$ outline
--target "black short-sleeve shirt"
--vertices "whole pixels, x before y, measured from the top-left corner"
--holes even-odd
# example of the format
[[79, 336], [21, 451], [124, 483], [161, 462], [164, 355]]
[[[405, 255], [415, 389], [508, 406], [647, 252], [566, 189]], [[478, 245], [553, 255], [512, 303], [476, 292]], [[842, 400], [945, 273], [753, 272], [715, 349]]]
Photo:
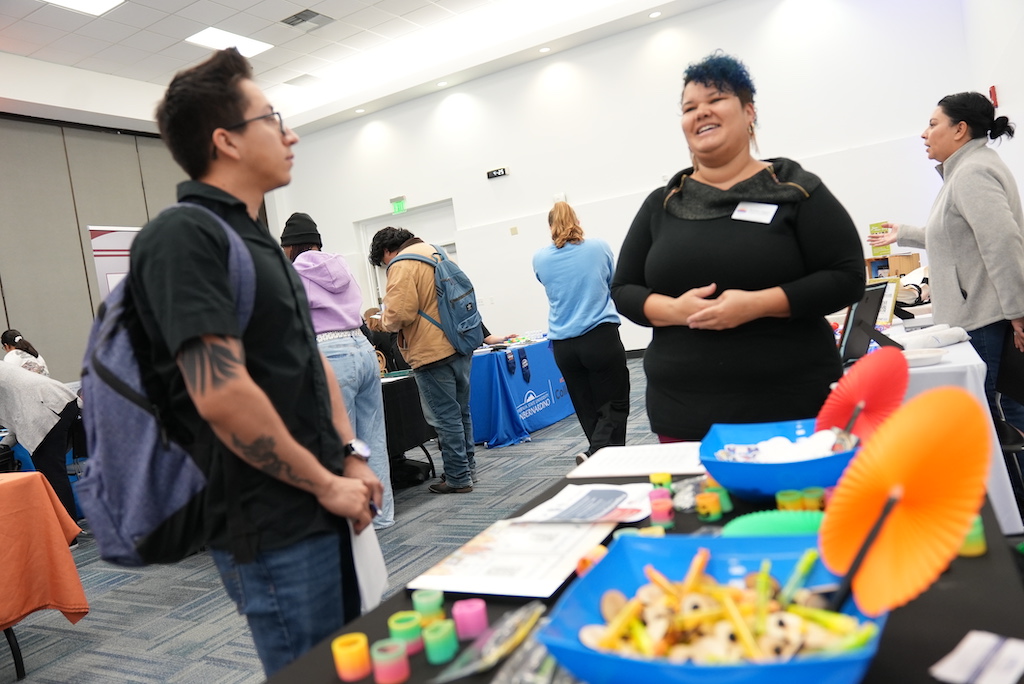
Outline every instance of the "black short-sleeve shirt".
[[[214, 219], [198, 211], [172, 211], [154, 218], [139, 233], [132, 245], [129, 290], [139, 321], [142, 344], [148, 345], [147, 385], [171, 435], [186, 445], [198, 461], [209, 463], [210, 481], [207, 490], [208, 524], [212, 548], [231, 549], [226, 523], [225, 457], [236, 459], [216, 438], [191, 401], [175, 360], [184, 343], [207, 334], [241, 338], [248, 372], [267, 395], [292, 435], [335, 473], [343, 472], [342, 443], [332, 423], [330, 397], [310, 318], [307, 299], [296, 272], [266, 227], [249, 217], [244, 203], [221, 189], [196, 181], [186, 181], [178, 186], [178, 201], [200, 204], [219, 214], [239, 235], [252, 255], [256, 276], [255, 308], [247, 328], [240, 332], [227, 267], [228, 239]], [[338, 519], [323, 509], [312, 495], [270, 477], [239, 460], [235, 471], [245, 517], [254, 524], [260, 550], [282, 548], [319, 532], [338, 530]]]

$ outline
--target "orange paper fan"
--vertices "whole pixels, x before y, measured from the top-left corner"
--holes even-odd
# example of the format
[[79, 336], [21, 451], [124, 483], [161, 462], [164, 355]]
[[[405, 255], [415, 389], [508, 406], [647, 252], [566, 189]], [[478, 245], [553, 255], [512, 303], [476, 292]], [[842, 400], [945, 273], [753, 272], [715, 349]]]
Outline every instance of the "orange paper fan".
[[824, 403], [817, 417], [816, 431], [837, 427], [845, 431], [859, 404], [864, 405], [850, 431], [864, 441], [901, 405], [907, 390], [909, 374], [907, 361], [898, 348], [884, 347], [859, 359], [839, 381]]
[[902, 605], [927, 589], [956, 555], [984, 498], [990, 457], [989, 414], [969, 392], [956, 387], [944, 387], [922, 393], [902, 406], [876, 431], [846, 469], [830, 501], [820, 532], [822, 560], [832, 572], [845, 576], [892, 493], [902, 490], [902, 495], [891, 510], [853, 578], [852, 587], [855, 602], [866, 615], [875, 616]]

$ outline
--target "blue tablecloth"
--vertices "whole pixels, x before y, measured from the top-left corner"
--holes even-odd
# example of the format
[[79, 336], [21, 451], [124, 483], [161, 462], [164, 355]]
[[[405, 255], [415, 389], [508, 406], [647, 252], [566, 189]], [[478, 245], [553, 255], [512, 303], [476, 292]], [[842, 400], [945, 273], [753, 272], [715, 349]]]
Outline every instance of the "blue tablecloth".
[[543, 341], [529, 345], [474, 355], [472, 364], [470, 404], [474, 430], [474, 440], [491, 448], [511, 445], [527, 440], [530, 433], [575, 413], [564, 380], [554, 360], [549, 341]]

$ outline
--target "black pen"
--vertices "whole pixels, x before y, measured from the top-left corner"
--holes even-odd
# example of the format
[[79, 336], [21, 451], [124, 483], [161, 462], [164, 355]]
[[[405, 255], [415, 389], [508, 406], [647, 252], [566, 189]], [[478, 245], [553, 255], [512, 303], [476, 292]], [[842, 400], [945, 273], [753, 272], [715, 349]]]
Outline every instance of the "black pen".
[[372, 514], [372, 517], [378, 517], [381, 513], [380, 509], [377, 506], [373, 500], [370, 500], [369, 505], [370, 510]]

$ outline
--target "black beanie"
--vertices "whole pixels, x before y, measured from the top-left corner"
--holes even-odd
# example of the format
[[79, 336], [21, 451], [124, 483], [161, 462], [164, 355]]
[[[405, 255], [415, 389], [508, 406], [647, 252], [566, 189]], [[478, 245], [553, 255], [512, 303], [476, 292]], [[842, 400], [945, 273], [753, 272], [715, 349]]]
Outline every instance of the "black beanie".
[[315, 223], [307, 213], [294, 213], [288, 218], [281, 236], [281, 246], [315, 244], [318, 248], [322, 248], [322, 240]]

